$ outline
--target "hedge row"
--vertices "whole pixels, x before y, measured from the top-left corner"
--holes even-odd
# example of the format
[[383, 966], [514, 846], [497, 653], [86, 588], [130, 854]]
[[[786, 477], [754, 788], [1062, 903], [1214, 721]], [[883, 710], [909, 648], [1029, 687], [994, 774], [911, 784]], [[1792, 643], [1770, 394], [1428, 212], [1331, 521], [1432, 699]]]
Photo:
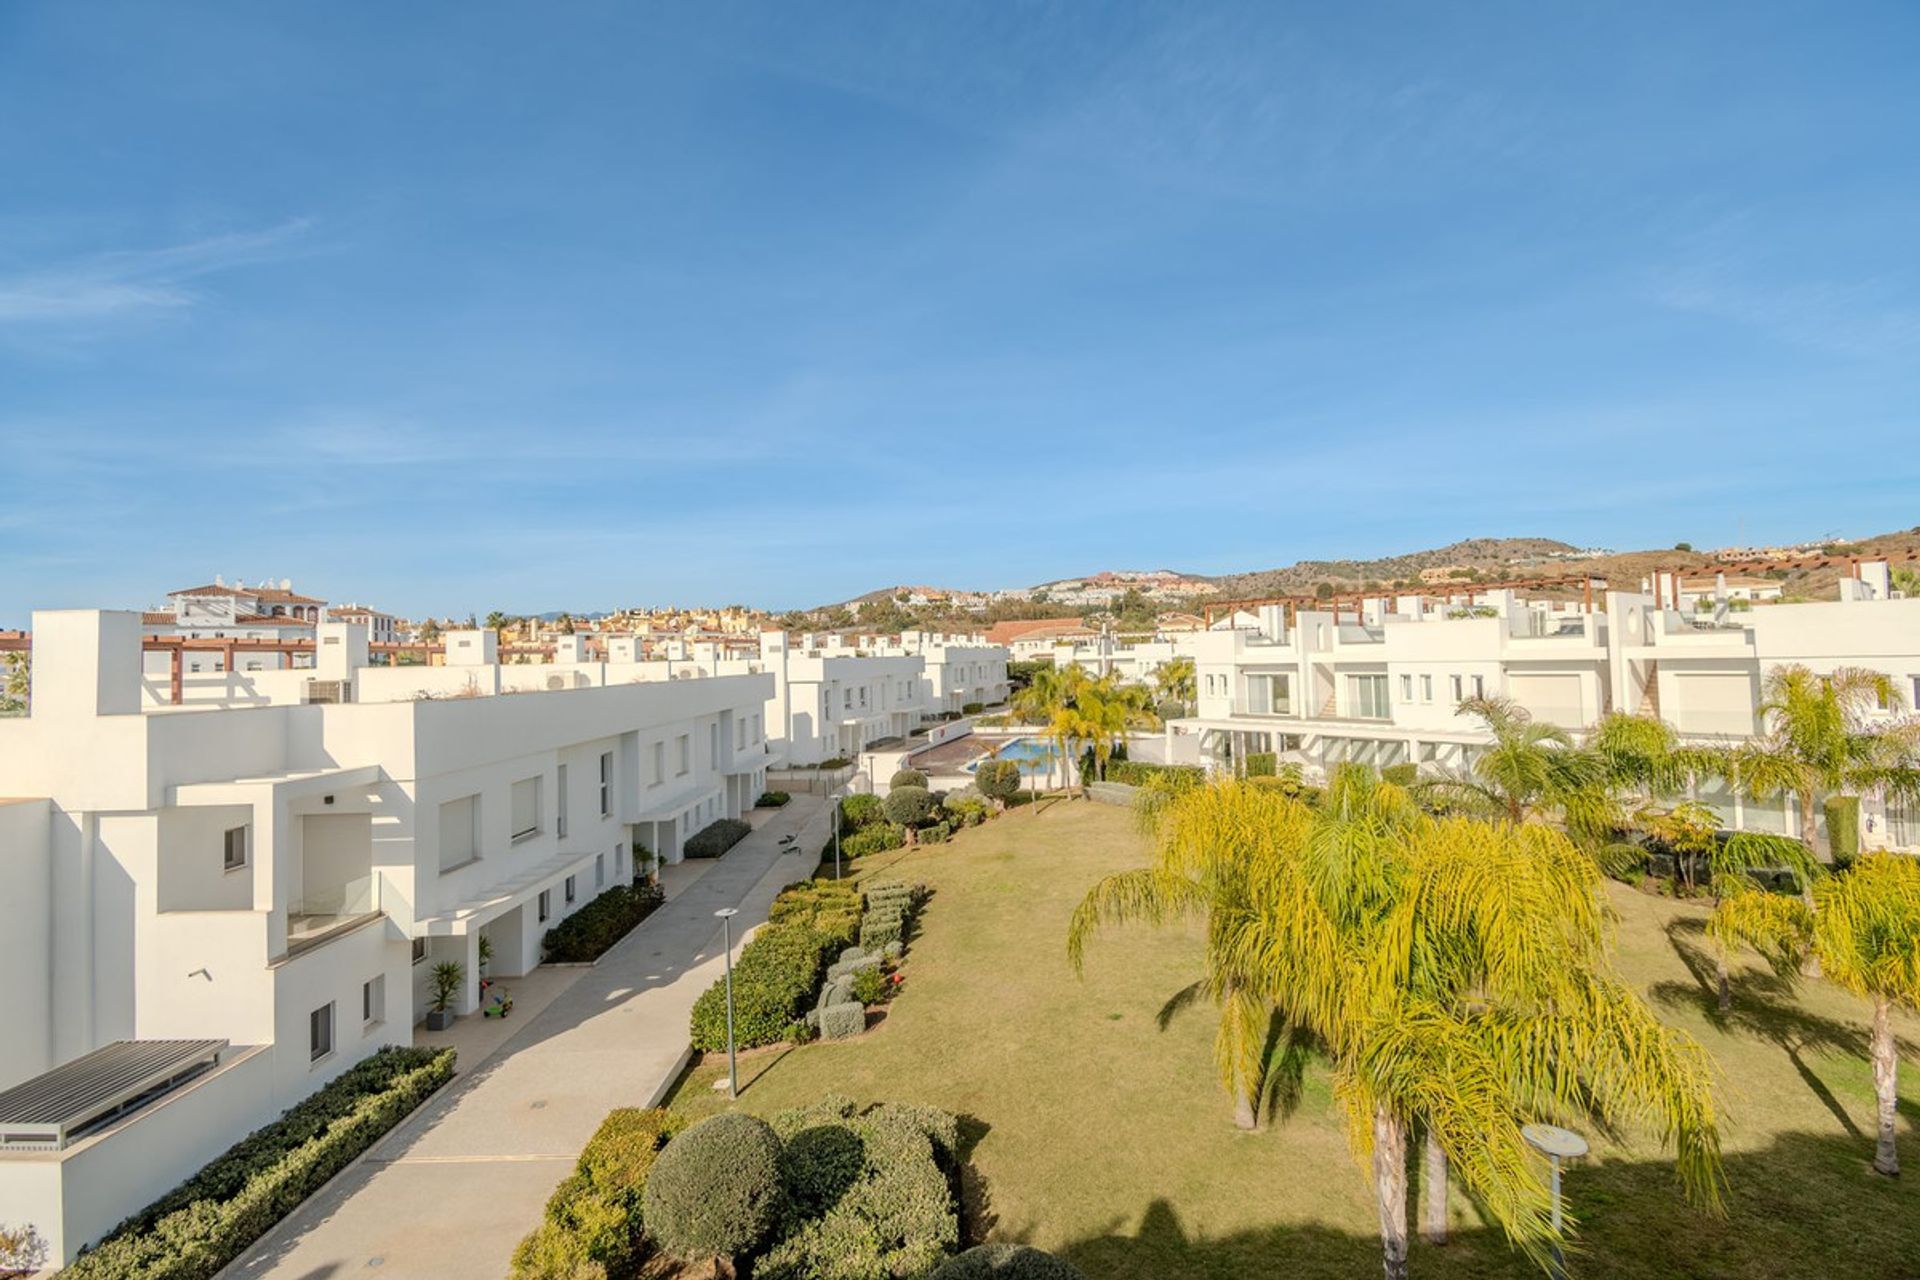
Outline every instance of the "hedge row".
[[718, 858], [752, 831], [751, 824], [741, 819], [723, 818], [716, 821], [686, 839], [683, 846], [683, 855], [688, 858]]
[[665, 900], [664, 890], [648, 881], [628, 886], [615, 886], [600, 894], [545, 933], [542, 946], [547, 961], [565, 963], [585, 963], [594, 961], [641, 922]]
[[1158, 774], [1168, 774], [1183, 775], [1196, 784], [1205, 780], [1205, 770], [1199, 766], [1183, 765], [1165, 765], [1128, 760], [1108, 763], [1105, 781], [1137, 786], [1144, 784], [1149, 777]]
[[885, 822], [865, 827], [843, 837], [841, 843], [842, 857], [850, 859], [901, 848], [907, 842], [904, 828]]
[[[782, 891], [770, 911], [770, 923], [759, 930], [744, 948], [733, 970], [734, 1038], [738, 1048], [757, 1047], [788, 1040], [795, 1023], [803, 1019], [831, 959], [852, 942], [859, 923], [857, 892], [838, 881], [809, 881]], [[724, 976], [697, 999], [691, 1015], [691, 1038], [694, 1049], [719, 1052], [727, 1047], [726, 985]]]
[[386, 1047], [351, 1068], [273, 1122], [243, 1139], [180, 1187], [125, 1222], [63, 1273], [75, 1280], [207, 1280], [411, 1112], [452, 1075], [455, 1051]]
[[645, 1259], [641, 1205], [648, 1177], [658, 1153], [686, 1122], [675, 1113], [662, 1109], [621, 1108], [609, 1114], [582, 1151], [575, 1168], [548, 1199], [543, 1223], [518, 1244], [512, 1258], [512, 1280], [574, 1280], [598, 1266], [607, 1280], [630, 1280]]
[[789, 792], [782, 790], [770, 790], [762, 793], [756, 800], [755, 806], [761, 808], [776, 808], [785, 806], [790, 802], [791, 796]]

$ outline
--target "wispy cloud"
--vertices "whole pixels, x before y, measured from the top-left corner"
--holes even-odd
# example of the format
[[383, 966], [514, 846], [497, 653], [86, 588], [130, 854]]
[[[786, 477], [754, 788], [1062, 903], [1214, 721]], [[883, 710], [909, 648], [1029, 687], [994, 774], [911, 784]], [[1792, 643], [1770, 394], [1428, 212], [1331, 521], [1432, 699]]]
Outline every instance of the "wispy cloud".
[[203, 298], [192, 282], [204, 276], [283, 256], [308, 231], [309, 221], [298, 218], [263, 230], [229, 233], [158, 248], [107, 251], [0, 276], [0, 325], [31, 326], [98, 322], [188, 309]]

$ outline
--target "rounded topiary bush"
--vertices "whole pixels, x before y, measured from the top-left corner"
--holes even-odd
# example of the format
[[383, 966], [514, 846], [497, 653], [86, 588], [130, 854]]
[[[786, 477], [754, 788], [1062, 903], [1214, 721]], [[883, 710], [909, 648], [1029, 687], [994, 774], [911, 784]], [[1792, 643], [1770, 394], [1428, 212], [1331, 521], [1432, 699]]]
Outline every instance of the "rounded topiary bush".
[[935, 804], [932, 794], [923, 786], [896, 786], [885, 799], [884, 808], [887, 818], [899, 826], [914, 827], [925, 821], [933, 812]]
[[1010, 799], [1022, 789], [1025, 780], [1016, 761], [1009, 759], [996, 759], [982, 762], [976, 768], [975, 785], [982, 794], [989, 798], [1003, 803]]
[[684, 1261], [730, 1259], [751, 1253], [766, 1240], [785, 1212], [786, 1198], [780, 1165], [782, 1143], [765, 1121], [742, 1113], [727, 1113], [708, 1118], [673, 1139], [655, 1160], [643, 1195], [642, 1218], [647, 1232], [667, 1254]]
[[928, 779], [926, 774], [918, 770], [910, 768], [903, 768], [893, 773], [889, 787], [890, 791], [897, 790], [903, 787], [911, 787], [926, 789], [928, 785]]
[[1027, 1246], [995, 1243], [978, 1246], [956, 1255], [931, 1273], [927, 1280], [1084, 1280], [1083, 1273], [1071, 1264], [1052, 1255]]

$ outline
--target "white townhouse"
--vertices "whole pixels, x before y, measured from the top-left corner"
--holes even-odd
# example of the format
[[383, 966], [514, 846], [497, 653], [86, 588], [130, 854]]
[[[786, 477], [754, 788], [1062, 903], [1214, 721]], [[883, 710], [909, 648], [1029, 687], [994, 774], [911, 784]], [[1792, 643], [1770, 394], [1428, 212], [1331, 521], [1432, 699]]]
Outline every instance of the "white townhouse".
[[[1510, 590], [1491, 591], [1466, 608], [1414, 594], [1368, 599], [1355, 612], [1267, 605], [1238, 613], [1195, 638], [1197, 715], [1168, 724], [1171, 756], [1222, 765], [1252, 752], [1273, 751], [1316, 772], [1344, 759], [1383, 766], [1409, 762], [1434, 770], [1462, 770], [1489, 740], [1477, 720], [1456, 710], [1463, 697], [1504, 695], [1538, 718], [1579, 733], [1611, 710], [1658, 715], [1689, 740], [1727, 743], [1760, 732], [1761, 682], [1774, 667], [1797, 663], [1823, 673], [1845, 666], [1867, 667], [1896, 678], [1910, 711], [1920, 707], [1920, 600], [1895, 597], [1886, 562], [1870, 562], [1840, 584], [1839, 600], [1734, 609], [1725, 591], [1685, 610], [1670, 605], [1684, 590], [1664, 574], [1652, 593], [1607, 592], [1593, 604], [1522, 600]], [[1791, 800], [1762, 802], [1704, 785], [1696, 798], [1714, 808], [1729, 828], [1799, 831]], [[1920, 815], [1870, 798], [1863, 803], [1863, 836], [1870, 845], [1920, 845]]]
[[1195, 659], [1200, 651], [1203, 632], [1178, 631], [1138, 636], [1118, 636], [1106, 631], [1082, 642], [1057, 645], [1053, 652], [1053, 663], [1058, 669], [1074, 664], [1094, 676], [1111, 675], [1123, 683], [1153, 686], [1161, 668], [1178, 658]]
[[917, 655], [923, 659], [929, 712], [960, 713], [968, 704], [993, 705], [1005, 702], [1009, 693], [1007, 666], [1009, 655], [1006, 648], [988, 643], [982, 635], [959, 636], [909, 630], [896, 638], [876, 639], [874, 652], [885, 657], [900, 654]]
[[[274, 642], [312, 642], [315, 628], [324, 618], [327, 601], [294, 592], [290, 579], [248, 587], [241, 581], [229, 586], [218, 576], [212, 584], [168, 592], [166, 608], [142, 614], [143, 631], [147, 636], [187, 639], [223, 639]], [[281, 669], [303, 664], [290, 654], [258, 650], [233, 652], [232, 668], [243, 670]], [[183, 654], [184, 669], [190, 673], [227, 671], [229, 654], [202, 650]], [[169, 660], [163, 653], [147, 658], [151, 670], [165, 670]]]
[[369, 642], [376, 645], [401, 643], [403, 638], [398, 617], [357, 603], [326, 606], [325, 614], [328, 621], [356, 624], [366, 627]]
[[0, 1223], [32, 1226], [58, 1265], [208, 1160], [381, 1045], [409, 1043], [436, 963], [455, 960], [465, 968], [456, 1012], [477, 1008], [480, 940], [491, 943], [490, 977], [512, 979], [539, 964], [542, 934], [608, 886], [632, 879], [639, 845], [675, 859], [686, 835], [747, 808], [763, 786], [770, 752], [759, 724], [773, 681], [757, 674], [682, 681], [607, 679], [605, 663], [499, 666], [493, 632], [450, 634], [447, 667], [371, 668], [364, 627], [321, 622], [314, 668], [245, 674], [186, 675], [176, 695], [142, 672], [140, 614], [61, 610], [34, 615], [31, 716], [1, 721], [0, 828], [0, 893], [14, 919], [0, 937], [8, 988], [0, 1050]]

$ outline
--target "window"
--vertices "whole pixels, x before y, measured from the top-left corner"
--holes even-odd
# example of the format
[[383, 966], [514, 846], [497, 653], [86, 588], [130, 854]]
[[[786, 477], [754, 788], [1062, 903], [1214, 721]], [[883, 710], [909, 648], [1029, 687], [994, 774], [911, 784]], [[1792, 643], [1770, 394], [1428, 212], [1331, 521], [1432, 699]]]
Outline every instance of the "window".
[[604, 887], [606, 878], [606, 860], [604, 854], [597, 854], [595, 861], [595, 885], [596, 889]]
[[1409, 702], [1413, 700], [1414, 694], [1413, 675], [1403, 673], [1400, 677], [1401, 695], [1402, 699]]
[[478, 796], [468, 796], [440, 805], [439, 812], [440, 871], [444, 873], [472, 862], [478, 858], [478, 835], [479, 801]]
[[362, 1017], [364, 1026], [371, 1027], [385, 1021], [385, 1004], [384, 975], [378, 975], [363, 984], [362, 997]]
[[1459, 675], [1454, 675], [1450, 677], [1451, 696], [1453, 702], [1457, 703], [1463, 700], [1464, 696], [1463, 689], [1463, 678]]
[[844, 709], [851, 710], [853, 706], [853, 690], [850, 688], [844, 691], [843, 703]]
[[614, 852], [614, 871], [616, 878], [624, 875], [625, 851], [624, 844], [616, 844]]
[[690, 772], [691, 764], [691, 735], [687, 734], [678, 735], [676, 742], [677, 750], [677, 776], [683, 776]]
[[1351, 704], [1350, 714], [1358, 718], [1385, 719], [1390, 715], [1387, 677], [1383, 674], [1349, 676], [1349, 685]]
[[1291, 683], [1289, 674], [1275, 674], [1255, 674], [1247, 676], [1248, 700], [1248, 711], [1252, 714], [1292, 715], [1291, 698]]
[[652, 785], [660, 785], [665, 779], [665, 742], [657, 741], [652, 744], [652, 772], [651, 777]]
[[709, 723], [709, 744], [710, 768], [717, 771], [720, 767], [720, 746], [718, 722]]
[[567, 803], [568, 799], [567, 776], [567, 766], [561, 763], [557, 768], [555, 830], [556, 836], [563, 839], [567, 836]]
[[317, 1062], [329, 1055], [333, 1048], [333, 1032], [334, 1006], [331, 1002], [310, 1013], [310, 1062]]
[[426, 938], [413, 938], [411, 942], [411, 963], [417, 965], [424, 962], [427, 957], [428, 945]]
[[611, 789], [613, 774], [613, 752], [602, 752], [599, 759], [599, 812], [602, 817], [610, 816], [612, 812], [611, 797]]
[[510, 836], [516, 842], [538, 833], [540, 829], [540, 777], [517, 780], [512, 787]]
[[545, 922], [551, 917], [551, 890], [544, 890], [539, 893], [537, 901], [537, 922]]
[[1421, 700], [1429, 703], [1433, 701], [1434, 691], [1433, 677], [1429, 674], [1424, 674], [1420, 676]]
[[243, 825], [225, 830], [224, 837], [223, 868], [228, 871], [245, 868], [248, 857], [248, 827]]
[[1472, 676], [1473, 694], [1475, 698], [1481, 698], [1485, 696], [1485, 686], [1484, 677], [1480, 675]]
[[577, 894], [576, 876], [570, 875], [564, 880], [564, 902], [568, 904], [575, 903]]

